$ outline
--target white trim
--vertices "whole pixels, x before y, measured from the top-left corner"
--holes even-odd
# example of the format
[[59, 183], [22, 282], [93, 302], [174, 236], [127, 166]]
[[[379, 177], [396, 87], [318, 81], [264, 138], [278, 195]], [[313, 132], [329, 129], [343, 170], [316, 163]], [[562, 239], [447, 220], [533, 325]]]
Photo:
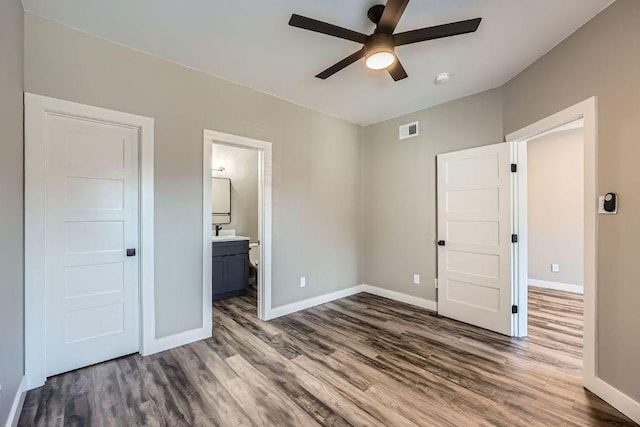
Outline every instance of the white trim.
[[293, 303], [278, 307], [272, 309], [270, 313], [272, 319], [290, 314], [322, 304], [357, 294], [362, 292], [362, 285], [359, 285], [330, 293], [307, 299]]
[[25, 374], [21, 380], [16, 391], [13, 401], [5, 426], [8, 427], [14, 427], [18, 424], [20, 416], [26, 395], [27, 389], [27, 378]]
[[636, 423], [640, 424], [640, 402], [633, 400], [633, 399], [604, 381], [600, 378], [595, 378], [594, 386], [592, 391], [604, 400]]
[[[210, 270], [211, 260], [211, 227], [210, 223], [211, 213], [211, 193], [210, 189], [211, 173], [211, 146], [214, 142], [227, 145], [253, 149], [258, 151], [259, 202], [258, 207], [260, 250], [260, 255], [258, 273], [258, 318], [262, 320], [269, 320], [273, 318], [272, 311], [272, 286], [271, 282], [272, 256], [272, 143], [240, 136], [204, 129], [203, 134], [203, 155], [203, 247], [208, 245], [208, 251], [203, 250], [203, 270]], [[203, 288], [209, 288], [209, 299], [202, 302], [206, 305], [211, 306], [211, 284], [210, 273], [208, 281], [203, 273]], [[208, 184], [209, 192], [205, 191]]]
[[365, 284], [361, 284], [361, 292], [363, 292], [389, 299], [426, 309], [432, 311], [437, 311], [437, 302], [435, 301], [413, 296], [395, 291], [390, 290]]
[[140, 189], [140, 207], [139, 211], [140, 219], [140, 278], [141, 282], [140, 305], [142, 311], [141, 316], [141, 342], [140, 355], [145, 356], [151, 354], [150, 348], [154, 346], [156, 335], [155, 327], [156, 323], [155, 306], [155, 242], [154, 211], [155, 207], [154, 196], [155, 192], [154, 187], [154, 119], [141, 117], [139, 159]]
[[434, 301], [386, 289], [364, 284], [307, 299], [271, 309], [271, 319], [287, 315], [330, 302], [361, 293], [367, 293], [433, 311], [437, 311], [437, 303]]
[[[593, 391], [597, 373], [597, 338], [596, 334], [597, 310], [596, 298], [597, 292], [597, 177], [598, 170], [597, 159], [598, 135], [597, 112], [597, 98], [593, 97], [586, 100], [528, 126], [507, 136], [507, 139], [518, 142], [520, 148], [527, 141], [540, 136], [556, 128], [581, 118], [584, 118], [584, 195], [585, 199], [584, 208], [584, 324], [583, 380], [585, 387]], [[517, 293], [519, 297], [519, 306], [526, 306], [527, 271], [521, 269], [526, 263], [520, 262], [520, 272]], [[518, 187], [519, 194], [526, 194], [526, 167], [519, 166], [519, 173], [525, 178], [519, 180]], [[518, 203], [517, 209], [521, 212], [526, 212], [526, 197], [517, 197]], [[520, 238], [524, 237], [526, 242], [527, 227], [521, 223], [518, 232]], [[518, 313], [518, 325], [522, 325], [526, 320], [526, 314]], [[526, 247], [519, 243], [523, 248], [522, 253], [526, 254]]]
[[154, 119], [33, 94], [25, 92], [25, 299], [25, 371], [28, 390], [44, 385], [46, 378], [45, 343], [45, 274], [44, 270], [45, 260], [44, 244], [45, 228], [45, 150], [44, 142], [45, 118], [48, 113], [68, 115], [137, 128], [139, 132], [139, 150], [140, 238], [139, 242], [140, 266], [140, 353], [146, 355], [154, 344], [155, 338], [154, 273], [154, 156]]
[[147, 348], [148, 352], [147, 355], [153, 354], [168, 350], [212, 337], [212, 329], [210, 328], [202, 327], [155, 339], [153, 343]]
[[526, 337], [528, 333], [528, 295], [527, 288], [519, 286], [528, 276], [528, 234], [519, 231], [528, 229], [528, 212], [526, 208], [527, 204], [527, 179], [528, 175], [527, 152], [527, 141], [521, 142], [511, 142], [512, 152], [512, 163], [517, 164], [517, 173], [512, 173], [512, 201], [511, 205], [513, 222], [512, 227], [512, 233], [517, 234], [519, 243], [514, 245], [511, 259], [512, 281], [512, 304], [517, 306], [518, 314], [511, 316], [511, 337]]
[[[212, 223], [211, 195], [212, 187], [211, 172], [212, 167], [211, 163], [212, 155], [212, 144], [208, 142], [205, 137], [203, 144], [203, 204], [202, 208], [203, 244], [203, 263], [202, 267], [203, 281], [203, 325], [207, 325], [211, 334], [213, 325], [212, 314], [212, 249], [211, 237]], [[209, 262], [204, 262], [204, 260], [209, 260]]]
[[529, 278], [528, 281], [529, 286], [542, 288], [563, 291], [578, 294], [584, 294], [584, 287], [580, 285], [570, 284], [565, 283], [533, 279]]

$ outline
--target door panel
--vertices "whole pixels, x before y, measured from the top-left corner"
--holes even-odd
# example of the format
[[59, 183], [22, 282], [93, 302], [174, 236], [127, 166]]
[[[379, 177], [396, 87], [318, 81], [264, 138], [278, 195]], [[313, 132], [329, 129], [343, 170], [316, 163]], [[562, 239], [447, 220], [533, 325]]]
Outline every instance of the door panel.
[[444, 241], [444, 246], [438, 245], [438, 311], [442, 315], [511, 336], [512, 274], [512, 249], [511, 236], [512, 206], [511, 143], [493, 145], [439, 155], [437, 160], [438, 172], [438, 239]]
[[212, 292], [214, 297], [219, 294], [225, 291], [223, 286], [225, 282], [225, 259], [227, 258], [222, 256], [212, 257]]
[[73, 117], [49, 114], [47, 118], [45, 138], [46, 156], [46, 245], [45, 268], [46, 318], [46, 375], [49, 376], [139, 351], [138, 282], [139, 278], [138, 257], [126, 257], [126, 248], [138, 248], [138, 131], [131, 128]]
[[238, 255], [228, 256], [225, 261], [225, 266], [224, 285], [223, 287], [224, 291], [236, 291], [244, 289], [247, 287], [248, 275], [248, 255]]

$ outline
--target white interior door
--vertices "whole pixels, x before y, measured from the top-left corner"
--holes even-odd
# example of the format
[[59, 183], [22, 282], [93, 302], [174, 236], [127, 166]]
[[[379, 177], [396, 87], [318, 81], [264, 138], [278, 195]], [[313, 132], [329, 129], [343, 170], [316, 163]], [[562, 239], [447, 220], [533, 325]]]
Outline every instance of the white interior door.
[[437, 187], [438, 201], [438, 310], [441, 315], [507, 335], [512, 335], [512, 188], [511, 165], [512, 151], [511, 142], [493, 145], [439, 155], [437, 159], [438, 179]]
[[50, 376], [117, 357], [137, 352], [139, 347], [139, 322], [138, 291], [139, 269], [137, 256], [127, 256], [127, 249], [138, 249], [138, 129], [76, 117], [48, 114], [45, 122], [46, 180], [45, 206], [46, 210], [45, 278], [46, 360], [46, 375]]

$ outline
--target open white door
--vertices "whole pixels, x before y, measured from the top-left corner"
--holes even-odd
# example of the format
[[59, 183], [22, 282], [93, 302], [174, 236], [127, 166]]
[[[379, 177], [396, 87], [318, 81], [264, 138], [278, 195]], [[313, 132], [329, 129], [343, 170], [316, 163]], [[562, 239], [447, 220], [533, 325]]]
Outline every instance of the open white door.
[[437, 186], [438, 208], [438, 311], [441, 315], [503, 334], [512, 336], [512, 179], [511, 175], [512, 143], [503, 143], [444, 154], [437, 156], [438, 181]]

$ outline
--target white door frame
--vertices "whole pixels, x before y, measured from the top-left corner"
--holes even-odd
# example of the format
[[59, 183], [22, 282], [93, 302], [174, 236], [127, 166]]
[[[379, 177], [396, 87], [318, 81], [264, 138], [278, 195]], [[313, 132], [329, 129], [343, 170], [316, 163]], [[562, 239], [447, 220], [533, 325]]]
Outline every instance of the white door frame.
[[153, 353], [155, 337], [154, 272], [154, 119], [33, 94], [25, 92], [25, 250], [25, 372], [28, 390], [44, 385], [46, 380], [45, 339], [45, 214], [45, 130], [46, 116], [50, 114], [81, 118], [138, 129], [139, 133], [139, 229], [140, 345], [139, 350], [142, 355]]
[[527, 177], [526, 147], [527, 141], [541, 136], [564, 124], [583, 118], [584, 122], [584, 257], [583, 265], [584, 271], [584, 332], [583, 355], [583, 382], [585, 387], [595, 392], [594, 387], [597, 375], [597, 337], [596, 333], [597, 321], [597, 220], [598, 210], [597, 155], [598, 139], [597, 116], [597, 96], [586, 100], [528, 126], [507, 136], [507, 140], [516, 141], [518, 171], [517, 175], [514, 219], [519, 241], [517, 248], [517, 272], [518, 281], [514, 285], [514, 290], [518, 303], [518, 311], [516, 323], [516, 336], [521, 337], [527, 336], [528, 299], [527, 294], [528, 285], [527, 280]]
[[212, 271], [211, 267], [212, 257], [212, 250], [211, 237], [212, 233], [211, 220], [211, 173], [212, 145], [216, 143], [243, 148], [258, 150], [258, 176], [259, 186], [258, 193], [259, 243], [260, 255], [258, 273], [258, 318], [265, 321], [273, 318], [271, 311], [271, 273], [272, 225], [272, 143], [240, 136], [205, 129], [203, 133], [203, 286], [205, 297], [203, 310], [207, 310], [211, 318], [212, 306]]

